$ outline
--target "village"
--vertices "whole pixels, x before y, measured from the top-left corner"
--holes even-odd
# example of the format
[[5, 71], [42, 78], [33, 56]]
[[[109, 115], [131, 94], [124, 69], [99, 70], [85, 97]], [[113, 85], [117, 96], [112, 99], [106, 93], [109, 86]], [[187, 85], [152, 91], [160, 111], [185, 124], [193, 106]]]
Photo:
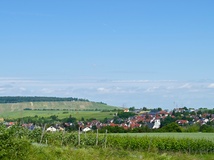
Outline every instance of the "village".
[[[200, 128], [206, 126], [209, 128], [207, 132], [213, 132], [214, 120], [214, 110], [204, 109], [203, 108], [197, 109], [191, 108], [187, 109], [186, 107], [180, 108], [175, 108], [171, 111], [163, 110], [161, 108], [151, 109], [145, 109], [147, 108], [140, 109], [136, 109], [132, 106], [131, 108], [122, 110], [121, 112], [115, 114], [113, 118], [109, 119], [104, 119], [103, 121], [95, 119], [91, 119], [90, 121], [82, 120], [77, 120], [73, 117], [68, 118], [66, 121], [58, 120], [52, 121], [47, 124], [38, 124], [31, 122], [25, 123], [24, 121], [18, 124], [27, 129], [32, 130], [45, 127], [46, 131], [54, 132], [59, 131], [67, 131], [78, 130], [82, 132], [86, 132], [96, 130], [96, 129], [100, 130], [108, 128], [118, 129], [119, 128], [123, 130], [116, 130], [112, 132], [133, 132], [131, 131], [140, 132], [145, 132], [147, 131], [152, 132], [158, 131], [162, 128], [172, 123], [176, 123], [179, 127], [186, 128], [186, 130], [192, 126], [198, 126], [198, 130], [194, 131], [201, 131]], [[11, 127], [19, 122], [8, 122], [1, 118], [1, 122], [7, 127]]]

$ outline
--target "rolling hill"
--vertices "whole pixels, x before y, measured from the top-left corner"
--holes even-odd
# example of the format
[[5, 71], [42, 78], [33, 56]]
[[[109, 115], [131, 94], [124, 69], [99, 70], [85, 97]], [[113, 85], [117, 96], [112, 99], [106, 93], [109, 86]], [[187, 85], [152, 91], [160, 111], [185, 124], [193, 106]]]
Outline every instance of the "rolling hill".
[[[121, 108], [115, 106], [111, 106], [101, 102], [90, 102], [89, 100], [77, 99], [77, 98], [70, 100], [71, 99], [61, 98], [63, 99], [50, 97], [45, 98], [31, 97], [26, 97], [19, 99], [16, 97], [12, 97], [8, 98], [7, 96], [7, 104], [4, 99], [4, 98], [1, 99], [0, 106], [0, 117], [9, 118], [16, 118], [26, 116], [33, 116], [37, 115], [44, 116], [48, 116], [56, 114], [60, 116], [60, 117], [64, 117], [67, 116], [72, 113], [74, 116], [74, 112], [78, 118], [78, 116], [96, 117], [111, 116], [108, 114], [100, 111], [117, 110]], [[85, 112], [81, 112], [83, 111], [87, 111], [87, 113]], [[39, 102], [35, 101], [39, 100]], [[28, 102], [23, 102], [26, 101]]]
[[5, 112], [9, 112], [27, 110], [25, 109], [34, 110], [80, 110], [84, 111], [95, 110], [110, 110], [119, 109], [119, 108], [114, 106], [110, 106], [106, 104], [95, 102], [74, 101], [59, 101], [57, 102], [31, 102], [13, 103], [0, 103], [0, 113]]

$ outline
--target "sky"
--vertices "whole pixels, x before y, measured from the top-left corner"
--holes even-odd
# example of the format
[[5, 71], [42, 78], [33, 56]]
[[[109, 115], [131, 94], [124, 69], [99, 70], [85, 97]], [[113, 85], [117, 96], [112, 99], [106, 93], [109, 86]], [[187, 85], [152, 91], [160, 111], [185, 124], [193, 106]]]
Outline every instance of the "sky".
[[89, 100], [127, 108], [134, 106], [138, 108], [146, 107], [151, 108], [161, 107], [167, 109], [171, 109], [184, 106], [198, 108], [214, 108], [214, 36], [214, 0], [203, 1], [199, 0], [173, 0], [150, 1], [142, 0], [131, 1], [127, 0], [80, 0], [76, 1], [38, 0], [34, 1], [24, 0], [11, 0], [9, 1], [0, 1], [0, 96], [48, 96], [84, 98]]

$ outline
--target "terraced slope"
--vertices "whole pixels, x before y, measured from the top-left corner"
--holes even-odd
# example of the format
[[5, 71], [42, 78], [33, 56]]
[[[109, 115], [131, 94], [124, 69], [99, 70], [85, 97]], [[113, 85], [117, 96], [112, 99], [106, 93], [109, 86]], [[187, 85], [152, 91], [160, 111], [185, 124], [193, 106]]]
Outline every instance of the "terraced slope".
[[51, 110], [49, 109], [58, 110], [80, 110], [84, 111], [91, 110], [109, 110], [118, 109], [118, 107], [106, 105], [106, 104], [96, 102], [92, 102], [74, 101], [63, 101], [61, 102], [32, 102], [14, 103], [0, 103], [0, 113], [7, 112], [21, 111], [27, 108], [34, 110]]

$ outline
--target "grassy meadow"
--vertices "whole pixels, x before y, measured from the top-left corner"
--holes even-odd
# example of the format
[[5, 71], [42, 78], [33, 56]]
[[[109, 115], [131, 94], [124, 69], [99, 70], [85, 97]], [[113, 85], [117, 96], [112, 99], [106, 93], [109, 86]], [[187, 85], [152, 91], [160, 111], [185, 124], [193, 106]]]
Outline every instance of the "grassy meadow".
[[59, 119], [66, 118], [68, 118], [71, 114], [71, 116], [76, 118], [77, 120], [81, 120], [82, 118], [82, 117], [86, 120], [88, 119], [95, 118], [98, 120], [102, 120], [105, 118], [112, 118], [114, 114], [114, 112], [110, 112], [92, 111], [61, 111], [53, 110], [43, 111], [33, 110], [27, 111], [29, 110], [25, 110], [23, 111], [18, 111], [8, 112], [0, 113], [0, 117], [5, 118], [12, 119], [24, 117], [29, 117], [27, 116], [33, 117], [37, 115], [37, 116], [42, 117], [51, 117], [49, 116], [54, 115], [58, 116]]

